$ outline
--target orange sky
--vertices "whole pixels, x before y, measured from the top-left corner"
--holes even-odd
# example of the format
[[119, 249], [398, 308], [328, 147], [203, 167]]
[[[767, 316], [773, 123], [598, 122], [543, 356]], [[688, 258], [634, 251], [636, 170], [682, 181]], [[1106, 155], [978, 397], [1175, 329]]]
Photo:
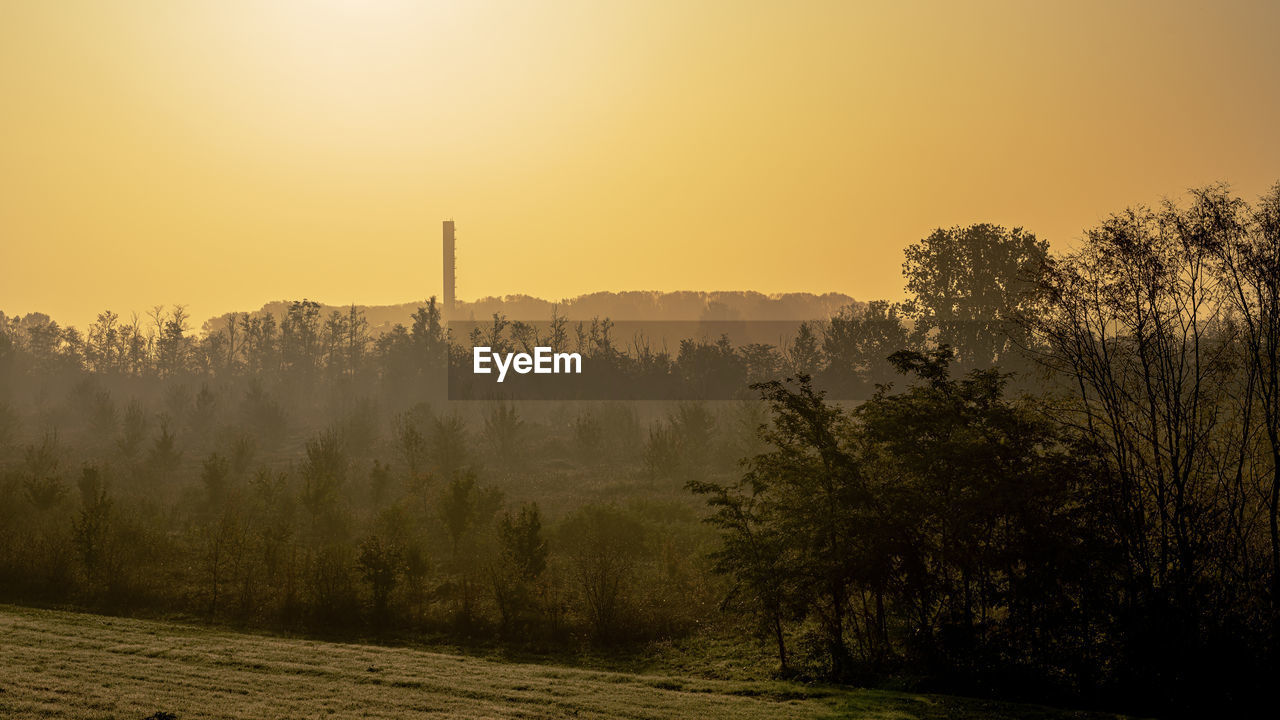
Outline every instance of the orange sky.
[[522, 292], [555, 299], [594, 290], [675, 289], [844, 292], [863, 299], [901, 296], [901, 249], [936, 226], [986, 221], [1027, 227], [1061, 247], [1108, 212], [1221, 179], [1252, 198], [1280, 177], [1280, 2], [905, 2], [698, 0], [515, 2], [420, 0], [6, 0], [0, 3], [0, 309], [11, 314], [38, 310], [83, 327], [101, 309], [142, 312], [154, 304], [186, 303], [195, 320], [288, 297], [371, 304], [404, 302], [440, 293], [440, 219], [458, 220], [460, 298]]

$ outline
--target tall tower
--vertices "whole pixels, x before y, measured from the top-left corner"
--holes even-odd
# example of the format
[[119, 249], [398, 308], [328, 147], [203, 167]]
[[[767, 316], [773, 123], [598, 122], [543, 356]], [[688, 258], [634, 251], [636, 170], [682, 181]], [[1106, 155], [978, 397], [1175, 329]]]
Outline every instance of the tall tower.
[[442, 312], [447, 316], [452, 316], [455, 308], [455, 277], [456, 269], [455, 246], [455, 224], [453, 220], [444, 220], [443, 225], [443, 305]]

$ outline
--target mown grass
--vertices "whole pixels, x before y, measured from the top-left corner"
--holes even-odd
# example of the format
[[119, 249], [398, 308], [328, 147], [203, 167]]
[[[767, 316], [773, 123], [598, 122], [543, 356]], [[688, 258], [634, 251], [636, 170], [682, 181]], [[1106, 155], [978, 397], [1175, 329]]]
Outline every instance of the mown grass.
[[0, 718], [143, 719], [163, 711], [181, 719], [358, 718], [855, 718], [871, 720], [934, 720], [944, 718], [1038, 718], [1044, 720], [1110, 717], [939, 696], [808, 686], [794, 683], [721, 680], [586, 670], [534, 664], [501, 662], [413, 649], [266, 637], [189, 625], [0, 605]]

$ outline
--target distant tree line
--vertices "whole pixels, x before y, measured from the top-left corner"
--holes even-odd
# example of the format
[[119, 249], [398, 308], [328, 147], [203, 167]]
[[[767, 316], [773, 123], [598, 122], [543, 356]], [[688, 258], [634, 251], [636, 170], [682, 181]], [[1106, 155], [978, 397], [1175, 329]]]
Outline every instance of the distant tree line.
[[[480, 298], [473, 301], [457, 300], [453, 319], [483, 320], [495, 314], [524, 319], [547, 319], [555, 312], [576, 318], [607, 317], [621, 322], [634, 321], [659, 322], [713, 320], [743, 320], [768, 321], [801, 320], [828, 317], [844, 307], [861, 305], [851, 297], [837, 293], [794, 293], [766, 294], [748, 291], [600, 291], [554, 301], [520, 294]], [[424, 303], [419, 302], [387, 306], [362, 306], [372, 330], [379, 333], [401, 322]], [[220, 332], [238, 313], [229, 313], [201, 323], [204, 332]], [[256, 314], [282, 315], [288, 308], [291, 302], [276, 301], [265, 304]], [[321, 305], [320, 312], [324, 315], [341, 308]]]

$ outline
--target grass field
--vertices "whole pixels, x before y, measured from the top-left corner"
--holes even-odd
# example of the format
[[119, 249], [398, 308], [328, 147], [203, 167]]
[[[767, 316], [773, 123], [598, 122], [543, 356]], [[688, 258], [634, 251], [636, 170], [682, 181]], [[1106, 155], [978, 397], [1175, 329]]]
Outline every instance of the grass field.
[[418, 717], [477, 718], [871, 718], [880, 719], [998, 718], [1101, 718], [1105, 716], [927, 695], [811, 687], [795, 683], [719, 681], [562, 668], [548, 665], [508, 663], [410, 649], [266, 637], [175, 623], [126, 619], [0, 605], [0, 718], [144, 719], [160, 711], [181, 718], [395, 718]]

